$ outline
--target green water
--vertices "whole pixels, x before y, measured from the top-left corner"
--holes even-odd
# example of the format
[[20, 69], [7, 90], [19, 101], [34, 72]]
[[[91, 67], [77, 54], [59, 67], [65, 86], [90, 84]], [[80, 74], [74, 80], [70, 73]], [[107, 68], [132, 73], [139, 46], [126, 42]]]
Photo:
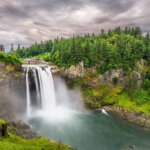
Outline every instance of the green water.
[[[53, 140], [60, 141], [64, 143], [68, 144], [75, 148], [77, 150], [135, 150], [133, 149], [140, 150], [150, 150], [150, 131], [146, 129], [135, 126], [126, 122], [126, 121], [122, 120], [111, 114], [108, 116], [99, 112], [100, 113], [75, 113], [70, 117], [72, 118], [61, 121], [55, 122], [48, 121], [48, 117], [46, 120], [42, 117], [34, 117], [28, 121], [33, 126], [33, 130], [38, 131], [43, 135], [48, 138]], [[131, 148], [131, 145], [135, 145], [133, 146]]]

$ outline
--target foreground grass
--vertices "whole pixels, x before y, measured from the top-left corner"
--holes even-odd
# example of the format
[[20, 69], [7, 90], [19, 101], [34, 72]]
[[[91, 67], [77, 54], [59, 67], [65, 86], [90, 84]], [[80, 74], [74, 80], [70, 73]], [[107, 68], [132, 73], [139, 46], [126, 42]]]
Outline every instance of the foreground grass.
[[[61, 143], [58, 143], [51, 141], [48, 140], [43, 137], [42, 137], [38, 139], [33, 139], [29, 140], [23, 139], [23, 138], [13, 134], [9, 133], [10, 134], [6, 137], [4, 137], [0, 136], [0, 150], [71, 150], [73, 149], [68, 146]], [[5, 121], [4, 120], [0, 120], [0, 129], [2, 124], [5, 124]]]
[[57, 143], [48, 141], [47, 139], [43, 138], [30, 140], [26, 140], [12, 134], [9, 134], [9, 137], [4, 138], [0, 138], [0, 150], [71, 150], [71, 148], [69, 148], [69, 147], [62, 144]]

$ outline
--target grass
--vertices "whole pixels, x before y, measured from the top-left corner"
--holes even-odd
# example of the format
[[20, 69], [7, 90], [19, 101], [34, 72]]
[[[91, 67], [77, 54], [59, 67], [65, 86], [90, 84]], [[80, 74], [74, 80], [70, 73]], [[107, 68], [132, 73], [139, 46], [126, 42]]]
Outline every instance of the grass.
[[83, 78], [78, 80], [72, 81], [73, 86], [79, 86], [82, 92], [84, 102], [87, 107], [87, 108], [92, 109], [92, 110], [97, 109], [102, 106], [106, 106], [111, 105], [121, 107], [125, 110], [130, 112], [139, 113], [143, 113], [147, 116], [150, 116], [150, 94], [148, 90], [140, 89], [135, 89], [128, 93], [128, 92], [123, 89], [123, 87], [114, 85], [104, 85], [99, 82], [96, 78], [98, 78], [98, 75], [94, 73], [94, 74], [90, 72], [86, 72], [86, 76]]
[[[45, 137], [41, 137], [38, 139], [33, 139], [29, 140], [23, 139], [23, 138], [13, 134], [9, 133], [9, 136], [5, 137], [0, 136], [0, 150], [74, 150], [68, 146], [61, 143], [54, 142], [44, 138]], [[0, 119], [0, 128], [1, 126], [1, 125], [6, 123], [5, 121]]]
[[4, 138], [0, 138], [0, 150], [70, 150], [72, 149], [67, 146], [63, 144], [58, 145], [60, 144], [59, 143], [53, 142], [46, 139], [42, 137], [38, 139], [26, 140], [19, 137], [15, 135], [11, 134], [9, 134], [9, 137]]
[[0, 127], [1, 125], [6, 123], [7, 122], [1, 119], [0, 120]]

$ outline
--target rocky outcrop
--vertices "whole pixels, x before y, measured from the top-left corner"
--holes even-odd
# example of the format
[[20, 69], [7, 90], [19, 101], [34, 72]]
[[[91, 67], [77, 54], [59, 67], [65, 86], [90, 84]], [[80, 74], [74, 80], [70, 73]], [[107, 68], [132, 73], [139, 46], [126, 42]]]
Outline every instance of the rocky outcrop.
[[15, 114], [16, 112], [14, 111], [18, 110], [17, 111], [21, 110], [22, 112], [22, 107], [20, 106], [25, 104], [23, 102], [22, 105], [20, 101], [25, 97], [25, 83], [24, 74], [22, 73], [22, 69], [17, 64], [16, 66], [14, 65], [0, 62], [0, 118], [7, 120], [14, 120], [17, 118]]
[[99, 76], [99, 81], [104, 84], [107, 85], [111, 84], [124, 85], [125, 84], [125, 80], [126, 78], [123, 72], [123, 69], [117, 69], [119, 70], [114, 70], [105, 72], [104, 74]]
[[32, 64], [30, 65], [39, 64], [47, 64], [44, 60], [37, 58], [33, 58], [29, 59], [30, 58], [24, 60], [24, 64]]
[[29, 139], [27, 140], [32, 139], [37, 139], [41, 136], [36, 133], [31, 131], [30, 126], [28, 125], [24, 122], [20, 120], [15, 122], [10, 122], [8, 126], [8, 129], [10, 133], [17, 135], [25, 139]]
[[102, 84], [107, 85], [113, 84], [116, 85], [126, 86], [131, 83], [128, 82], [134, 82], [134, 86], [137, 88], [140, 88], [142, 84], [143, 80], [143, 75], [144, 77], [143, 73], [136, 71], [132, 71], [129, 75], [125, 75], [123, 71], [123, 69], [118, 69], [116, 70], [108, 71], [104, 73], [105, 74], [99, 76], [99, 80]]
[[144, 127], [150, 128], [150, 117], [148, 116], [146, 116], [142, 113], [138, 113], [126, 111], [120, 107], [112, 106], [106, 106], [102, 108], [104, 109], [108, 112], [114, 113], [118, 115], [120, 117], [130, 122], [131, 123]]
[[84, 71], [84, 66], [83, 62], [80, 62], [79, 64], [75, 66], [71, 66], [70, 68], [64, 70], [64, 72], [62, 74], [63, 76], [68, 78], [71, 79], [80, 78], [84, 77], [85, 72]]
[[140, 72], [136, 71], [133, 71], [130, 76], [133, 81], [135, 82], [135, 86], [136, 88], [140, 88], [143, 82], [144, 75]]

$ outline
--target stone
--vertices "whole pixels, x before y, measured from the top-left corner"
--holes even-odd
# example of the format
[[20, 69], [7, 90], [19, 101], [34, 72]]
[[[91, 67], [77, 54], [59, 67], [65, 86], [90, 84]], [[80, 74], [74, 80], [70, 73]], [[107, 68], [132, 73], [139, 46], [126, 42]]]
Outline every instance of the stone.
[[143, 78], [142, 74], [141, 73], [137, 71], [133, 71], [131, 75], [132, 79], [136, 80], [135, 81], [136, 86], [135, 84], [136, 88], [140, 88], [142, 84]]
[[71, 79], [76, 78], [80, 78], [84, 77], [84, 66], [83, 62], [80, 62], [79, 64], [75, 66], [71, 66], [70, 68], [66, 69], [65, 70], [62, 74], [64, 76]]
[[99, 76], [99, 81], [104, 84], [106, 85], [110, 84], [114, 84], [114, 78], [115, 80], [116, 78], [116, 83], [115, 84], [120, 85], [124, 85], [125, 83], [125, 77], [122, 69], [118, 69], [116, 70], [108, 71], [104, 73], [104, 74]]

